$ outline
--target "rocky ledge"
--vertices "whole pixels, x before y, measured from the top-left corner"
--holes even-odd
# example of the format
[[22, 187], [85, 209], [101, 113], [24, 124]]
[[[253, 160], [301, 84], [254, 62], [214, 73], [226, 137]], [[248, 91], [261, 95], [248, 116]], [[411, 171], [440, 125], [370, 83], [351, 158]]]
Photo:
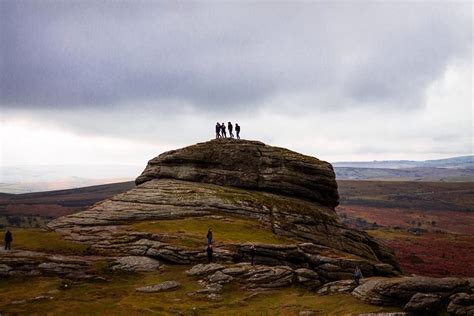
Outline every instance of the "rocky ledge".
[[153, 179], [171, 178], [193, 182], [208, 183], [254, 190], [259, 190], [303, 198], [319, 202], [323, 205], [333, 208], [339, 204], [339, 198], [335, 176], [332, 165], [316, 158], [304, 155], [282, 148], [270, 146], [260, 142], [228, 139], [220, 139], [166, 152], [150, 160], [145, 170], [136, 180], [137, 186]]
[[387, 278], [375, 278], [368, 280], [354, 290], [352, 294], [356, 297], [368, 303], [376, 305], [397, 306], [403, 307], [404, 311], [420, 314], [432, 315], [436, 312], [443, 311], [447, 311], [452, 315], [473, 315], [474, 307], [474, 298], [473, 294], [474, 288], [474, 279], [446, 278], [415, 277]]
[[[176, 219], [190, 217], [204, 217], [216, 214], [254, 219], [277, 235], [293, 238], [296, 242], [308, 242], [333, 249], [351, 256], [355, 256], [374, 263], [385, 263], [391, 265], [395, 270], [399, 269], [393, 253], [388, 249], [363, 232], [347, 228], [340, 221], [334, 209], [338, 202], [337, 185], [332, 167], [329, 163], [285, 149], [266, 145], [261, 142], [225, 139], [211, 141], [164, 153], [149, 161], [145, 171], [136, 179], [137, 187], [129, 191], [98, 203], [86, 211], [60, 218], [50, 223], [48, 227], [62, 232], [73, 239], [88, 243], [94, 246], [98, 241], [91, 232], [107, 231], [110, 226], [125, 225], [138, 221]], [[98, 242], [106, 238], [107, 242], [114, 243], [104, 234]], [[131, 239], [121, 234], [120, 240]]]

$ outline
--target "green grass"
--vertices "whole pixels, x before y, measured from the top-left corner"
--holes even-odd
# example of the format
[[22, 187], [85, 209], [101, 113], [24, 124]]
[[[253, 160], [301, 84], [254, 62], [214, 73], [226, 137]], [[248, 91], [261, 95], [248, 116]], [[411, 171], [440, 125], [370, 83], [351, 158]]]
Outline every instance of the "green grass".
[[247, 242], [275, 244], [288, 244], [295, 243], [296, 241], [274, 234], [269, 227], [265, 227], [256, 220], [237, 218], [226, 218], [230, 221], [203, 217], [205, 218], [190, 218], [174, 220], [147, 221], [134, 224], [129, 227], [131, 230], [161, 234], [169, 234], [176, 238], [171, 238], [166, 241], [186, 246], [201, 246], [206, 243], [206, 236], [209, 226], [213, 231], [213, 238], [216, 243], [243, 243]]
[[86, 245], [76, 242], [66, 240], [59, 234], [55, 232], [38, 229], [12, 229], [11, 231], [13, 235], [12, 249], [18, 249], [60, 254], [83, 254], [88, 248]]
[[[225, 286], [221, 301], [212, 301], [206, 298], [189, 296], [185, 294], [200, 288], [195, 278], [189, 277], [183, 272], [187, 267], [177, 266], [171, 266], [159, 273], [112, 275], [107, 282], [92, 281], [73, 283], [56, 278], [44, 278], [46, 277], [0, 279], [0, 310], [7, 315], [13, 314], [96, 315], [135, 315], [144, 314], [173, 315], [177, 314], [192, 315], [298, 315], [299, 311], [306, 310], [316, 311], [318, 315], [342, 315], [375, 312], [399, 311], [399, 309], [367, 305], [347, 294], [331, 296], [319, 296], [301, 288], [291, 287], [272, 291], [252, 297], [252, 293], [240, 290], [237, 284]], [[175, 280], [181, 283], [182, 287], [173, 292], [153, 293], [137, 293], [134, 288], [151, 284], [155, 284], [167, 280]], [[21, 304], [11, 304], [16, 300], [28, 300], [41, 295], [53, 296], [54, 300], [31, 301]], [[63, 285], [66, 281], [70, 283], [66, 290]]]

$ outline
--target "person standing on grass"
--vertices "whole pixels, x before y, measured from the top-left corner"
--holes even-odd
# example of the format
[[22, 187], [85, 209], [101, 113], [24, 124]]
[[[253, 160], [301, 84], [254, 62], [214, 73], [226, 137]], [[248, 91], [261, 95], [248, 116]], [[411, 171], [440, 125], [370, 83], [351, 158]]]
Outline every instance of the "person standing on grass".
[[208, 263], [212, 263], [213, 255], [213, 249], [212, 244], [209, 244], [207, 247], [206, 251], [207, 253]]
[[212, 230], [213, 229], [209, 228], [206, 236], [207, 238], [208, 245], [212, 244], [213, 239], [213, 235]]
[[12, 235], [12, 233], [8, 230], [5, 235], [5, 250], [11, 250], [11, 244], [13, 240]]
[[250, 248], [251, 263], [252, 267], [254, 265], [254, 261], [255, 253], [256, 249], [254, 245], [252, 244]]
[[357, 286], [360, 284], [360, 280], [363, 276], [362, 277], [362, 273], [359, 267], [360, 266], [356, 266], [354, 273], [354, 280]]
[[239, 136], [240, 132], [240, 125], [239, 127], [238, 123], [235, 124], [236, 138], [239, 139], [240, 139], [240, 134]]

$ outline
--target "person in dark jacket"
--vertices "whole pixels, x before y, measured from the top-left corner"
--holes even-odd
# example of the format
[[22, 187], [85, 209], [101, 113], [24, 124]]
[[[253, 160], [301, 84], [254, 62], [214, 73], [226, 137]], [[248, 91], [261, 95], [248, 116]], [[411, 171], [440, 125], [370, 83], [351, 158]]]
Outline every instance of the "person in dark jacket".
[[213, 239], [213, 235], [212, 230], [213, 229], [209, 228], [206, 236], [207, 237], [208, 245], [212, 244]]
[[254, 260], [256, 249], [254, 245], [252, 244], [250, 248], [251, 263], [252, 267], [254, 264]]
[[208, 245], [206, 250], [208, 259], [208, 263], [212, 263], [213, 255], [213, 251], [212, 244], [210, 244]]
[[222, 121], [221, 128], [221, 135], [223, 138], [227, 138], [226, 129], [226, 127], [224, 123]]
[[221, 129], [221, 127], [219, 123], [217, 121], [215, 128], [216, 135], [216, 139], [221, 138], [221, 133], [220, 135]]
[[5, 250], [11, 250], [11, 244], [13, 240], [12, 235], [12, 233], [8, 230], [5, 235]]
[[355, 269], [354, 274], [354, 280], [357, 286], [360, 284], [360, 280], [363, 276], [362, 277], [362, 273], [358, 265]]
[[240, 132], [240, 125], [239, 127], [238, 123], [235, 124], [236, 138], [239, 139], [240, 139], [240, 134], [239, 136]]
[[233, 126], [231, 122], [228, 122], [228, 126], [229, 136], [230, 138], [234, 138], [233, 130]]

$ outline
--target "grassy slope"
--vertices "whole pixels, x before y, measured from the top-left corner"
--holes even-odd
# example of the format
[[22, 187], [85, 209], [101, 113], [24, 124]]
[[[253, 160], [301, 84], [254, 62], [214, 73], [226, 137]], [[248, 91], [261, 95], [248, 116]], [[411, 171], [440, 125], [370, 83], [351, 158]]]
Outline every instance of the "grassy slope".
[[13, 239], [14, 239], [12, 245], [13, 249], [29, 250], [56, 254], [79, 255], [83, 254], [88, 248], [86, 245], [76, 242], [65, 240], [61, 237], [61, 235], [55, 232], [46, 231], [41, 229], [12, 229]]
[[[322, 315], [339, 315], [368, 312], [396, 311], [398, 309], [371, 306], [361, 302], [348, 295], [324, 296], [317, 296], [305, 290], [293, 287], [274, 291], [256, 296], [250, 292], [239, 290], [237, 286], [226, 286], [222, 295], [222, 301], [217, 301], [189, 296], [185, 294], [200, 288], [196, 280], [183, 274], [185, 267], [166, 267], [164, 272], [141, 274], [113, 275], [108, 282], [83, 282], [70, 284], [66, 290], [63, 285], [66, 281], [56, 278], [12, 279], [0, 279], [0, 287], [2, 291], [0, 298], [0, 309], [7, 314], [33, 314], [37, 313], [46, 314], [97, 315], [179, 314], [194, 315], [297, 315], [302, 310], [313, 310]], [[173, 292], [155, 293], [151, 294], [137, 293], [134, 288], [150, 284], [155, 284], [167, 280], [176, 280], [183, 284], [181, 288]], [[21, 304], [11, 304], [16, 300], [27, 300], [41, 295], [53, 296], [52, 300], [31, 301]]]
[[138, 231], [162, 234], [165, 233], [177, 238], [167, 240], [172, 243], [188, 246], [198, 246], [206, 244], [206, 236], [209, 226], [213, 231], [213, 238], [216, 243], [243, 243], [248, 242], [278, 244], [286, 244], [295, 243], [290, 239], [273, 234], [269, 228], [262, 225], [256, 220], [252, 220], [232, 217], [226, 217], [225, 220], [209, 218], [190, 218], [174, 220], [150, 221], [139, 222], [128, 227], [134, 231]]

